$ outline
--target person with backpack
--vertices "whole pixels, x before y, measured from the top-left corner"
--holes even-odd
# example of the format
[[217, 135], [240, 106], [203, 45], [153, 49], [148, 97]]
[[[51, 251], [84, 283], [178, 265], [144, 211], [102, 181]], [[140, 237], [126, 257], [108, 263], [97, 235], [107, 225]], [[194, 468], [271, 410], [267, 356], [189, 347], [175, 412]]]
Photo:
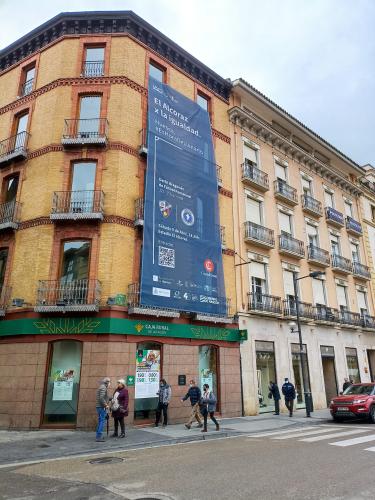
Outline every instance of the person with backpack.
[[[117, 387], [113, 395], [111, 403], [111, 410], [112, 416], [114, 420], [114, 431], [111, 437], [125, 438], [125, 424], [124, 419], [128, 414], [128, 407], [129, 397], [127, 388], [125, 386], [125, 382], [122, 378], [117, 381]], [[121, 429], [121, 433], [119, 436], [118, 433], [119, 425]]]
[[163, 427], [166, 427], [168, 423], [168, 406], [172, 396], [172, 393], [170, 385], [168, 385], [165, 379], [160, 379], [159, 390], [157, 393], [158, 397], [158, 405], [156, 411], [156, 416], [155, 427], [158, 427], [160, 420], [162, 412], [163, 414]]
[[294, 385], [290, 382], [288, 378], [285, 378], [284, 383], [282, 387], [282, 392], [284, 396], [285, 400], [285, 404], [287, 408], [289, 411], [289, 416], [291, 417], [293, 416], [293, 412], [294, 400], [296, 397], [296, 393]]
[[200, 403], [200, 410], [204, 420], [204, 426], [201, 432], [207, 432], [207, 426], [208, 414], [213, 422], [216, 426], [216, 431], [220, 430], [219, 424], [214, 415], [216, 409], [216, 405], [217, 401], [215, 394], [209, 389], [209, 385], [207, 383], [203, 385], [203, 392], [202, 397]]

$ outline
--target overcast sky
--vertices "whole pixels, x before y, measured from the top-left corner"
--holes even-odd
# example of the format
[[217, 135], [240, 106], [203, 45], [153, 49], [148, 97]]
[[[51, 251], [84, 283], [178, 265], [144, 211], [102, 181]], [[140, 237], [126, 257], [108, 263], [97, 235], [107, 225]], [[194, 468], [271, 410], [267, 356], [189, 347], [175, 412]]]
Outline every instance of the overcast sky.
[[375, 163], [374, 131], [373, 127], [375, 83], [375, 0], [179, 0], [100, 0], [0, 0], [0, 48], [4, 48], [18, 38], [62, 11], [97, 10], [132, 10], [225, 78], [243, 78], [354, 160], [360, 164]]

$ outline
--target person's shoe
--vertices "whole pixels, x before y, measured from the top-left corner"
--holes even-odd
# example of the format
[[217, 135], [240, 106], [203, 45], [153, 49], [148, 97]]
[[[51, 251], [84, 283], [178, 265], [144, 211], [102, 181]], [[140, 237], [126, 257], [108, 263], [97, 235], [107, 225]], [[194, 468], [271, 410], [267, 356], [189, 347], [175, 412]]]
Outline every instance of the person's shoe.
[[185, 424], [185, 426], [189, 431], [191, 429], [191, 425]]
[[293, 417], [293, 414], [291, 413], [290, 412], [289, 417]]
[[220, 427], [218, 423], [216, 426], [216, 431], [219, 431], [220, 429]]
[[201, 433], [202, 432], [207, 432], [207, 429], [202, 429]]
[[125, 433], [121, 433], [119, 437], [120, 438], [125, 438]]
[[105, 438], [103, 436], [101, 437], [96, 438], [96, 442], [105, 442]]
[[279, 415], [279, 413], [274, 413], [274, 415]]
[[163, 428], [167, 427], [167, 424], [163, 424], [162, 426]]
[[197, 428], [199, 428], [203, 427], [203, 424], [201, 423], [197, 425]]
[[112, 438], [118, 437], [118, 434], [114, 432], [115, 433], [113, 433], [109, 436]]

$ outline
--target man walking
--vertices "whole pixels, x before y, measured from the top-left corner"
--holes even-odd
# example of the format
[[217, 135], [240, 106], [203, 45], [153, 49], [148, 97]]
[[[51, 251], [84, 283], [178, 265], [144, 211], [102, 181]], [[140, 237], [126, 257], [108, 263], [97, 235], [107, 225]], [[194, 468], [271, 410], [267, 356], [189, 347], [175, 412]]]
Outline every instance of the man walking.
[[166, 427], [168, 422], [168, 406], [171, 399], [172, 394], [171, 387], [167, 383], [165, 379], [160, 380], [158, 395], [158, 405], [156, 411], [156, 416], [155, 427], [158, 427], [161, 416], [161, 413], [163, 413], [163, 427]]
[[272, 381], [270, 381], [269, 386], [269, 399], [273, 398], [274, 399], [275, 407], [275, 415], [279, 415], [280, 410], [280, 406], [279, 403], [281, 398], [279, 389], [276, 383]]
[[98, 418], [98, 422], [96, 430], [96, 442], [104, 442], [105, 440], [103, 436], [104, 427], [107, 415], [109, 399], [108, 391], [110, 384], [110, 378], [104, 377], [97, 390], [96, 395], [96, 409]]
[[290, 382], [288, 378], [285, 378], [284, 383], [282, 387], [282, 392], [284, 396], [285, 400], [285, 404], [287, 408], [289, 411], [289, 416], [291, 417], [293, 416], [293, 412], [294, 400], [296, 397], [296, 393], [294, 385]]
[[188, 391], [185, 396], [181, 400], [182, 403], [188, 399], [190, 399], [192, 409], [190, 417], [188, 421], [185, 425], [186, 429], [190, 429], [192, 422], [196, 419], [198, 423], [198, 427], [203, 427], [203, 425], [200, 414], [199, 410], [199, 406], [201, 399], [201, 390], [196, 384], [195, 380], [190, 380], [190, 386]]

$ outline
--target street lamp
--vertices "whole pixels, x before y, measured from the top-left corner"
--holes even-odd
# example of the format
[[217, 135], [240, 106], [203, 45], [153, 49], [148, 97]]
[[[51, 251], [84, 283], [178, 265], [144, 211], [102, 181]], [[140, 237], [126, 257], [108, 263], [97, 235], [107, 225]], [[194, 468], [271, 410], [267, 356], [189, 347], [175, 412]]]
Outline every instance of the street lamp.
[[[301, 362], [302, 374], [302, 378], [304, 394], [306, 411], [306, 417], [311, 417], [312, 405], [311, 391], [310, 387], [306, 360], [304, 354], [301, 327], [299, 305], [299, 301], [297, 281], [309, 277], [313, 278], [317, 278], [318, 276], [325, 275], [325, 271], [315, 271], [308, 274], [308, 275], [297, 278], [297, 273], [293, 271], [294, 298], [295, 298], [296, 310], [297, 329], [299, 336], [300, 358]], [[290, 324], [291, 330], [293, 333], [294, 331], [295, 324]]]

